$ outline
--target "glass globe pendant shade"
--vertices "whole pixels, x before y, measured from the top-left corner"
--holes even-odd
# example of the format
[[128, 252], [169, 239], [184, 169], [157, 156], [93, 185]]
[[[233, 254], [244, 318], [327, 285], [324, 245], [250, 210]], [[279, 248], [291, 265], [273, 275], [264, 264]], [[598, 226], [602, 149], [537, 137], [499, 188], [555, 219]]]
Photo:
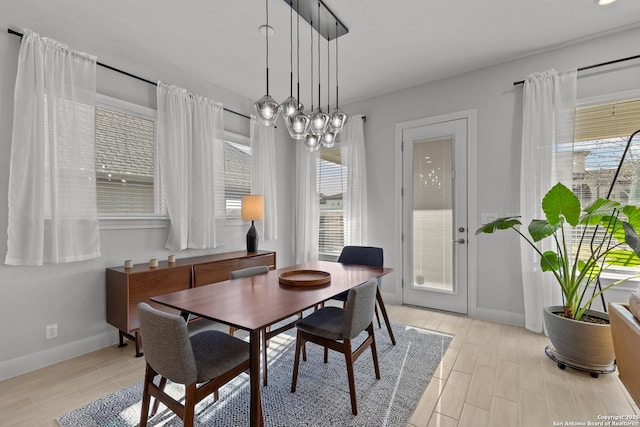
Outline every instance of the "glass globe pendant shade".
[[279, 116], [281, 110], [281, 106], [269, 95], [265, 95], [253, 105], [256, 112], [258, 121], [262, 124], [268, 126], [273, 125]]
[[329, 115], [326, 114], [319, 109], [310, 115], [310, 123], [309, 132], [317, 136], [321, 136], [326, 132], [329, 122]]
[[334, 147], [336, 143], [337, 143], [339, 138], [339, 134], [333, 130], [329, 130], [322, 136], [321, 141], [321, 145], [326, 148], [330, 148]]
[[330, 118], [329, 125], [329, 129], [339, 133], [342, 131], [345, 124], [347, 120], [348, 116], [340, 110], [336, 109], [332, 114]]
[[309, 151], [313, 152], [319, 150], [320, 146], [320, 137], [316, 135], [310, 134], [312, 133], [308, 133], [304, 136], [303, 143], [304, 147]]
[[303, 106], [295, 97], [291, 96], [285, 100], [281, 103], [282, 113], [285, 118], [289, 117], [295, 114], [300, 110], [303, 110]]
[[290, 135], [294, 140], [300, 140], [304, 139], [305, 135], [308, 131], [310, 122], [310, 118], [299, 110], [294, 114], [290, 116], [285, 117], [285, 124]]

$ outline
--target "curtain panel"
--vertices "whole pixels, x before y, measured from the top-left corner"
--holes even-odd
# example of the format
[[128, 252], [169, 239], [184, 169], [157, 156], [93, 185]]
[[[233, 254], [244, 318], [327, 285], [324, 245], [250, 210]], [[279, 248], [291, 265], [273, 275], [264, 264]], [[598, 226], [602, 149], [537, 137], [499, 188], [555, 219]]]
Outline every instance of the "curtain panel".
[[367, 234], [367, 184], [365, 150], [363, 115], [355, 115], [348, 120], [341, 135], [340, 143], [342, 164], [346, 167], [346, 186], [343, 196], [344, 208], [343, 212], [344, 218], [344, 245], [363, 245], [368, 243]]
[[256, 225], [258, 229], [258, 234], [265, 240], [273, 240], [277, 239], [277, 186], [275, 136], [275, 131], [273, 126], [266, 126], [258, 122], [255, 116], [251, 115], [250, 127], [251, 163], [252, 166], [251, 189], [252, 194], [259, 194], [264, 196], [264, 221], [258, 221]]
[[[523, 118], [521, 164], [520, 205], [523, 226], [524, 230], [532, 219], [545, 217], [541, 209], [542, 199], [548, 190], [558, 182], [563, 182], [568, 188], [572, 188], [573, 163], [572, 150], [576, 102], [577, 74], [576, 70], [558, 73], [554, 69], [545, 72], [532, 74], [525, 80], [523, 98]], [[543, 307], [561, 303], [561, 293], [551, 274], [541, 272], [539, 257], [527, 243], [521, 240], [521, 256], [525, 319], [525, 327], [534, 332], [543, 332]], [[551, 242], [541, 242], [538, 248], [543, 251], [551, 249]]]
[[165, 195], [170, 226], [166, 248], [172, 250], [216, 248], [219, 244], [219, 236], [216, 223], [223, 220], [225, 215], [224, 174], [224, 130], [222, 105], [198, 95], [192, 95], [185, 89], [158, 82], [157, 94], [158, 112], [158, 152], [160, 163], [160, 178]]
[[69, 50], [68, 46], [51, 39], [41, 37], [31, 30], [25, 29], [19, 53], [14, 102], [14, 113], [8, 196], [8, 248], [5, 263], [11, 265], [41, 265], [45, 263], [64, 263], [100, 257], [99, 225], [97, 215], [95, 176], [95, 126], [96, 58], [87, 54]]
[[296, 155], [295, 210], [295, 240], [294, 244], [296, 257], [296, 263], [300, 263], [318, 259], [319, 207], [319, 196], [316, 181], [316, 167], [319, 156], [319, 152], [310, 152], [305, 149], [302, 143], [295, 143]]

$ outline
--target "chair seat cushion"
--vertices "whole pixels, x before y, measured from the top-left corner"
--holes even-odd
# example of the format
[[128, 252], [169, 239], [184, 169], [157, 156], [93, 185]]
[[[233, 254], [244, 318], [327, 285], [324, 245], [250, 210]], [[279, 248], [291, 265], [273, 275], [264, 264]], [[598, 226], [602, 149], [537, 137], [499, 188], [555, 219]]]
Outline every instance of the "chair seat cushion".
[[342, 308], [329, 306], [321, 309], [300, 320], [296, 323], [296, 327], [300, 330], [317, 336], [335, 340], [343, 340], [343, 325], [344, 311]]
[[197, 383], [208, 381], [230, 370], [236, 366], [249, 359], [249, 343], [219, 331], [211, 330], [207, 330], [196, 334], [190, 337], [197, 369]]

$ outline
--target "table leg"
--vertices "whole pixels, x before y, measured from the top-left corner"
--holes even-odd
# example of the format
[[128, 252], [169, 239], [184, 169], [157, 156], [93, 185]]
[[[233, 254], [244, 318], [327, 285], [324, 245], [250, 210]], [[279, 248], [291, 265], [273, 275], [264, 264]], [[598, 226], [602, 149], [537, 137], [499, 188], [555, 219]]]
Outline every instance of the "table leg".
[[391, 341], [393, 345], [396, 345], [396, 343], [391, 326], [382, 297], [378, 286], [377, 289], [376, 298], [384, 319]]
[[260, 385], [260, 330], [258, 329], [250, 332], [250, 425], [253, 427], [262, 427], [263, 425]]

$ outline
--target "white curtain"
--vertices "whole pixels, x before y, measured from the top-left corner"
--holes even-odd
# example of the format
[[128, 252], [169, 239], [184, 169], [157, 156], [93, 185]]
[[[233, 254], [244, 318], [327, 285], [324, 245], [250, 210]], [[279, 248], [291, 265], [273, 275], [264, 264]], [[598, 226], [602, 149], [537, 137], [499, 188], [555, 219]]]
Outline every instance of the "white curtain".
[[171, 250], [215, 248], [219, 244], [220, 237], [217, 232], [216, 222], [224, 219], [225, 211], [224, 184], [224, 130], [222, 105], [197, 95], [190, 94], [187, 90], [158, 82], [157, 94], [158, 112], [158, 151], [160, 163], [160, 175], [165, 195], [170, 225], [170, 229], [166, 247]]
[[[575, 70], [560, 73], [552, 70], [541, 73], [534, 73], [525, 80], [523, 99], [523, 117], [520, 198], [520, 207], [524, 233], [531, 219], [544, 218], [541, 208], [542, 199], [548, 190], [558, 182], [562, 182], [570, 188], [572, 179], [572, 151], [576, 96], [577, 78]], [[541, 271], [539, 257], [527, 243], [521, 241], [521, 255], [525, 318], [525, 328], [535, 332], [543, 332], [543, 308], [550, 305], [561, 304], [561, 292], [552, 275]], [[551, 249], [543, 245], [539, 248], [543, 250]]]
[[344, 209], [344, 245], [362, 245], [367, 244], [367, 184], [363, 115], [355, 115], [348, 120], [340, 137], [341, 155], [342, 164], [346, 169], [346, 190], [343, 195]]
[[19, 53], [14, 102], [14, 113], [8, 196], [8, 250], [5, 263], [11, 265], [41, 265], [45, 263], [63, 263], [100, 257], [99, 225], [97, 216], [95, 176], [95, 121], [96, 57], [71, 50], [65, 45], [25, 29]]
[[273, 240], [277, 239], [277, 193], [276, 184], [277, 180], [276, 165], [276, 156], [274, 130], [274, 126], [267, 126], [260, 124], [253, 115], [250, 122], [250, 133], [252, 176], [251, 190], [252, 194], [260, 194], [264, 196], [264, 221], [258, 221], [257, 227], [259, 236], [264, 240]]
[[295, 195], [295, 241], [296, 263], [318, 259], [319, 206], [319, 197], [316, 182], [316, 165], [319, 158], [319, 152], [310, 152], [306, 150], [301, 142], [296, 142], [296, 172]]

